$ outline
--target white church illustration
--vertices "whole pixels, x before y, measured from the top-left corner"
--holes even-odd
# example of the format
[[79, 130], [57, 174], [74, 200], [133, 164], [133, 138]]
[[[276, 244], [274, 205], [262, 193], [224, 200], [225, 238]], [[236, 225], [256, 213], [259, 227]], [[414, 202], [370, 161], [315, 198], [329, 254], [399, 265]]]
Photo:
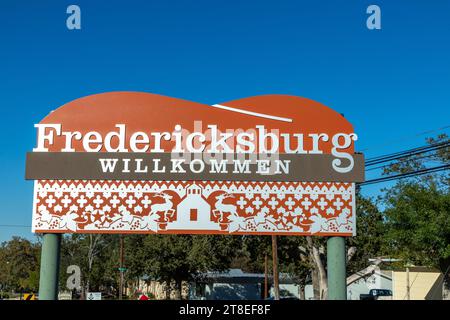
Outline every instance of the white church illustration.
[[177, 206], [177, 216], [176, 220], [168, 224], [167, 229], [186, 230], [220, 230], [219, 224], [211, 221], [211, 207], [202, 195], [202, 188], [195, 183], [187, 188], [186, 195]]

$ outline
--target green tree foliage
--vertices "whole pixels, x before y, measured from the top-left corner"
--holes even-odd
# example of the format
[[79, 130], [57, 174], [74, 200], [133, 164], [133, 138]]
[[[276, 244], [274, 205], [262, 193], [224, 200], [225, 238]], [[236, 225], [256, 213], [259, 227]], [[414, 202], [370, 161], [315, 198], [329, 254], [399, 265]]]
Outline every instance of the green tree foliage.
[[377, 205], [373, 199], [364, 197], [358, 192], [356, 195], [356, 211], [357, 215], [356, 222], [356, 236], [348, 238], [346, 246], [355, 248], [354, 253], [348, 263], [347, 270], [347, 274], [350, 275], [363, 269], [368, 266], [370, 258], [374, 258], [382, 255], [386, 252], [384, 248], [385, 234], [386, 230], [384, 225], [383, 214], [379, 209]]
[[386, 224], [388, 228], [387, 238], [389, 248], [393, 254], [414, 264], [436, 267], [445, 272], [449, 264], [450, 252], [450, 196], [448, 192], [438, 188], [434, 185], [427, 187], [418, 183], [408, 182], [399, 183], [387, 193], [386, 198], [387, 209], [385, 211], [385, 215], [387, 220]]
[[188, 235], [149, 235], [147, 236], [132, 236], [127, 239], [127, 266], [129, 270], [128, 276], [132, 278], [137, 278], [141, 276], [146, 275], [152, 279], [167, 283], [169, 285], [174, 281], [176, 292], [180, 295], [181, 282], [190, 280], [194, 276], [202, 272], [214, 270], [221, 271], [229, 268], [232, 260], [240, 246], [238, 237], [228, 236]]
[[264, 268], [265, 258], [266, 254], [271, 260], [272, 254], [272, 243], [271, 236], [253, 236], [243, 236], [242, 241], [243, 245], [240, 253], [237, 258], [234, 262], [234, 266], [243, 270], [247, 272], [255, 272], [259, 273], [264, 272]]
[[[295, 279], [299, 285], [304, 286], [310, 275], [311, 264], [307, 255], [306, 244], [304, 237], [292, 236], [277, 236], [278, 258], [279, 271], [288, 274]], [[240, 263], [234, 265], [248, 272], [264, 273], [265, 268], [264, 264], [266, 255], [268, 258], [268, 268], [271, 278], [273, 265], [272, 256], [272, 240], [271, 236], [244, 236], [242, 253], [238, 256]]]
[[9, 241], [3, 242], [0, 247], [0, 285], [2, 285], [2, 291], [29, 292], [37, 292], [39, 285], [39, 272], [40, 250], [40, 243], [34, 243], [26, 239], [18, 237], [14, 237]]
[[307, 245], [304, 237], [294, 236], [276, 237], [280, 240], [278, 246], [278, 256], [280, 268], [280, 271], [288, 274], [295, 279], [296, 283], [303, 288], [311, 278], [311, 271], [312, 265], [306, 249]]
[[67, 290], [66, 283], [69, 274], [66, 273], [68, 265], [76, 265], [80, 267], [81, 271], [81, 281], [83, 292], [90, 291], [103, 291], [105, 294], [118, 295], [119, 259], [118, 251], [119, 243], [119, 235], [87, 234], [72, 234], [64, 236], [62, 240], [61, 251], [60, 289]]
[[[445, 272], [450, 264], [450, 205], [449, 182], [449, 170], [433, 173], [399, 181], [394, 187], [387, 189], [382, 197], [385, 207], [385, 215], [387, 231], [387, 247], [393, 255], [406, 260], [417, 265], [424, 265], [438, 268]], [[417, 168], [421, 169], [438, 164], [448, 164], [450, 159], [450, 148], [448, 144], [431, 153], [420, 154], [404, 159], [386, 168], [384, 172], [386, 175], [398, 173], [411, 172]], [[449, 142], [447, 134], [442, 134], [434, 138], [428, 138], [427, 142], [434, 145]]]

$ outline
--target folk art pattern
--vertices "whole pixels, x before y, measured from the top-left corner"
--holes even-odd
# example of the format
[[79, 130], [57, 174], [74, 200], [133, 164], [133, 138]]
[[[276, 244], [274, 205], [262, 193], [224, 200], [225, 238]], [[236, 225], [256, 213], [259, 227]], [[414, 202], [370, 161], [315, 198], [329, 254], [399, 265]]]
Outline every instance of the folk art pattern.
[[214, 234], [274, 234], [301, 235], [333, 235], [350, 236], [355, 234], [355, 204], [354, 183], [316, 182], [254, 182], [232, 181], [124, 181], [102, 180], [36, 180], [34, 188], [33, 219], [33, 232], [90, 233], [191, 233]]

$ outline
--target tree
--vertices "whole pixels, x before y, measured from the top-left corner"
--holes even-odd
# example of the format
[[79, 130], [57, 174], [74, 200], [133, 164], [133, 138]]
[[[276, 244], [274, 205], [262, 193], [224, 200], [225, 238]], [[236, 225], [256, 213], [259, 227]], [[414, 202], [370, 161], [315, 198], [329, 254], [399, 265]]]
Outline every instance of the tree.
[[256, 236], [251, 235], [247, 236], [242, 236], [242, 246], [240, 254], [236, 257], [240, 259], [240, 264], [236, 264], [236, 260], [234, 266], [239, 268], [247, 272], [251, 272], [260, 273], [264, 272], [265, 268], [265, 256], [267, 255], [270, 259], [271, 262], [272, 252], [272, 243], [271, 236]]
[[141, 237], [133, 237], [128, 241], [135, 243], [128, 251], [127, 256], [134, 255], [135, 257], [130, 259], [128, 265], [130, 269], [130, 276], [135, 277], [141, 276], [145, 274], [158, 281], [165, 282], [168, 289], [166, 297], [170, 298], [170, 293], [173, 283], [177, 299], [181, 299], [181, 289], [183, 281], [188, 281], [201, 272], [210, 271], [221, 271], [229, 268], [232, 260], [236, 252], [235, 248], [240, 240], [236, 237], [231, 236], [205, 235], [162, 235], [158, 234]]
[[[357, 231], [356, 236], [346, 239], [347, 252], [346, 256], [347, 264], [347, 284], [348, 284], [368, 275], [373, 269], [366, 269], [369, 265], [369, 259], [378, 256], [383, 253], [384, 243], [383, 237], [384, 233], [383, 216], [371, 198], [365, 198], [358, 192], [356, 195], [356, 229]], [[315, 299], [326, 299], [328, 290], [327, 263], [326, 262], [327, 250], [326, 238], [310, 237], [306, 237], [306, 244], [304, 253], [309, 256], [309, 265], [312, 266], [312, 277], [314, 296]], [[363, 268], [368, 272], [359, 272]]]
[[[447, 171], [437, 172], [401, 180], [393, 187], [385, 190], [385, 194], [382, 198], [386, 207], [385, 214], [388, 231], [388, 245], [393, 254], [410, 262], [439, 268], [445, 273], [450, 263], [450, 215], [449, 172]], [[450, 149], [448, 135], [441, 134], [434, 138], [425, 139], [429, 145], [438, 146], [439, 148], [431, 152], [425, 152], [406, 157], [388, 166], [384, 169], [383, 175], [414, 172], [412, 171], [429, 167], [431, 163], [448, 164], [450, 160]]]
[[[445, 274], [444, 282], [449, 283], [450, 267], [450, 196], [449, 192], [450, 174], [448, 170], [444, 170], [401, 180], [393, 187], [386, 190], [382, 199], [386, 207], [385, 214], [386, 224], [388, 228], [387, 237], [387, 247], [390, 251], [392, 256], [402, 259], [406, 263], [428, 266], [440, 269]], [[412, 172], [416, 170], [438, 165], [450, 163], [450, 148], [448, 136], [443, 133], [434, 138], [426, 138], [427, 143], [437, 148], [433, 150], [406, 157], [386, 167], [383, 173], [387, 175]]]
[[327, 281], [326, 258], [326, 239], [322, 238], [314, 238], [309, 235], [306, 239], [307, 243], [306, 247], [310, 262], [313, 267], [312, 270], [312, 276], [314, 299], [326, 299], [327, 288]]
[[435, 184], [427, 187], [418, 183], [410, 182], [401, 182], [387, 192], [385, 201], [387, 206], [385, 213], [387, 221], [388, 233], [387, 235], [389, 247], [394, 255], [411, 263], [438, 268], [445, 273], [449, 265], [450, 251], [450, 194], [437, 188]]
[[358, 192], [356, 195], [356, 210], [357, 214], [356, 225], [356, 236], [348, 239], [347, 245], [355, 248], [351, 259], [348, 259], [347, 270], [347, 275], [353, 274], [367, 267], [370, 259], [384, 255], [386, 253], [385, 244], [385, 239], [386, 229], [384, 223], [383, 213], [379, 210], [376, 202], [371, 198], [365, 198]]
[[22, 291], [26, 291], [37, 292], [39, 285], [39, 272], [40, 250], [40, 243], [34, 243], [26, 239], [19, 237], [14, 237], [10, 241], [4, 242], [0, 245], [0, 284], [3, 286], [1, 290]]
[[279, 250], [278, 258], [279, 256], [280, 271], [289, 274], [296, 282], [299, 285], [300, 299], [305, 300], [304, 291], [307, 282], [311, 276], [311, 268], [313, 267], [306, 251], [306, 241], [304, 237], [292, 236], [286, 236], [277, 238], [281, 240], [278, 246]]
[[[278, 268], [279, 272], [288, 274], [293, 278], [300, 287], [302, 293], [311, 272], [310, 270], [311, 266], [305, 247], [306, 243], [304, 237], [290, 236], [277, 236], [278, 258]], [[271, 236], [243, 236], [243, 246], [238, 257], [239, 264], [236, 260], [233, 265], [242, 269], [248, 272], [255, 272], [260, 273], [264, 272], [265, 257], [268, 256], [269, 268], [269, 277], [271, 277], [273, 272], [272, 247], [272, 243]]]
[[94, 290], [101, 290], [108, 294], [112, 294], [116, 295], [118, 291], [118, 235], [92, 234], [72, 234], [64, 236], [62, 240], [61, 253], [60, 284], [60, 289], [65, 289], [66, 282], [68, 275], [66, 272], [68, 265], [76, 265], [80, 267], [81, 273], [82, 294]]

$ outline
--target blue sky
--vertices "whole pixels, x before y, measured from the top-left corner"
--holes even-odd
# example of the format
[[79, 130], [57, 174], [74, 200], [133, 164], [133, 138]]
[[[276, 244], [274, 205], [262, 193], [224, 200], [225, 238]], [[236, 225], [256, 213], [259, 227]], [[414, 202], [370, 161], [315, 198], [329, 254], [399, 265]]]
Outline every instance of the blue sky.
[[[422, 145], [426, 136], [418, 133], [449, 126], [450, 76], [450, 1], [393, 0], [385, 1], [342, 0], [300, 1], [229, 1], [161, 1], [17, 1], [0, 3], [0, 79], [2, 118], [0, 144], [2, 176], [0, 187], [0, 225], [31, 225], [32, 182], [24, 180], [25, 156], [35, 145], [35, 130], [33, 125], [55, 108], [76, 98], [105, 91], [126, 90], [153, 92], [210, 104], [255, 95], [272, 93], [291, 94], [311, 98], [343, 113], [354, 125], [359, 137], [356, 149], [365, 151], [367, 158]], [[66, 7], [71, 4], [80, 5], [82, 15], [82, 29], [73, 31], [66, 29]], [[366, 7], [371, 4], [380, 5], [382, 13], [382, 30], [366, 29]], [[0, 226], [0, 242], [18, 234], [32, 239], [30, 228]], [[376, 195], [382, 184], [364, 188], [365, 194]]]

